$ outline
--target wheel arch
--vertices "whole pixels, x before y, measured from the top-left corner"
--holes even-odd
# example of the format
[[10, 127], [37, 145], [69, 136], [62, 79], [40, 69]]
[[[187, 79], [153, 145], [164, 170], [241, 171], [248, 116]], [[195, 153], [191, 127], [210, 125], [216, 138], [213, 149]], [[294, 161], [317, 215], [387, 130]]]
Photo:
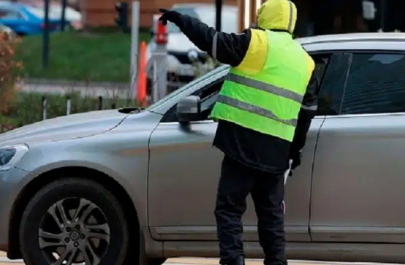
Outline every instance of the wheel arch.
[[138, 225], [129, 225], [130, 233], [132, 236], [129, 238], [139, 239], [140, 228], [140, 224], [137, 210], [125, 188], [113, 178], [102, 172], [91, 168], [76, 166], [69, 166], [50, 170], [41, 174], [28, 183], [20, 193], [12, 208], [9, 226], [9, 247], [7, 255], [11, 259], [17, 259], [21, 258], [19, 236], [18, 234], [22, 215], [30, 199], [43, 187], [47, 184], [71, 174], [76, 176], [94, 181], [109, 189], [117, 198], [124, 210], [127, 219], [130, 223]]

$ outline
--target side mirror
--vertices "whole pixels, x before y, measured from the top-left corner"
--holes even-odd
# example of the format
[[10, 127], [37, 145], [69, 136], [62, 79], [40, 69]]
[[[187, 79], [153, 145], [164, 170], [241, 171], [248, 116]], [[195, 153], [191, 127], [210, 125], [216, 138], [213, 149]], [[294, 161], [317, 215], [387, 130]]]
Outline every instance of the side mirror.
[[201, 116], [201, 101], [200, 97], [196, 96], [190, 96], [180, 99], [180, 100], [177, 105], [176, 112], [178, 120], [181, 123], [185, 123], [193, 121], [197, 121], [200, 120]]

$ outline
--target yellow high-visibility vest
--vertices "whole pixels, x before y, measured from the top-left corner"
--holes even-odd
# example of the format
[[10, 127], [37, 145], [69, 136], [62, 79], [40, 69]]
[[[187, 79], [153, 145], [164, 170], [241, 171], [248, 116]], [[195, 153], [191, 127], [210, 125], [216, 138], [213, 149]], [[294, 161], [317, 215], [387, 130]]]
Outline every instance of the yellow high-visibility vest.
[[222, 87], [216, 103], [211, 113], [212, 119], [225, 120], [256, 131], [283, 139], [292, 142], [294, 135], [298, 116], [306, 89], [315, 65], [312, 59], [298, 42], [294, 41], [289, 33], [251, 29], [252, 39], [243, 62], [237, 67], [231, 68]]

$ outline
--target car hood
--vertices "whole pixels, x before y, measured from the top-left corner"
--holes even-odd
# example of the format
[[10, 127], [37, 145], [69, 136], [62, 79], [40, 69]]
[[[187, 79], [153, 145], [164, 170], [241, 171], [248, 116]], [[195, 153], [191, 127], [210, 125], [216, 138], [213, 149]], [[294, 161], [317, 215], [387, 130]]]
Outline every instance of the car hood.
[[129, 114], [121, 113], [117, 110], [107, 110], [103, 111], [96, 111], [66, 116], [50, 119], [25, 126], [21, 127], [0, 135], [0, 146], [5, 146], [15, 144], [20, 144], [24, 143], [28, 144], [36, 142], [54, 141], [91, 136], [97, 134], [110, 130], [117, 126]]

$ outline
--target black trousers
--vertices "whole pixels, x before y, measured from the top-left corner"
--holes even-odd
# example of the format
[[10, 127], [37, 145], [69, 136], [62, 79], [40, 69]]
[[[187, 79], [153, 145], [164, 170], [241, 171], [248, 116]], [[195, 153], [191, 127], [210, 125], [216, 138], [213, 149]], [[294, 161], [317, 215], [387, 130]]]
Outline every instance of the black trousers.
[[268, 265], [279, 264], [287, 264], [285, 252], [285, 243], [284, 216], [282, 203], [284, 198], [284, 178], [283, 174], [275, 175], [246, 166], [225, 155], [222, 165], [221, 175], [218, 187], [217, 198], [215, 213], [217, 225], [217, 232], [220, 245], [220, 264], [232, 264], [235, 259], [240, 256], [244, 256], [243, 242], [242, 241], [243, 225], [241, 219], [246, 210], [246, 198], [250, 193], [253, 199], [258, 220], [258, 231], [260, 244], [263, 249], [265, 256], [264, 264]]

